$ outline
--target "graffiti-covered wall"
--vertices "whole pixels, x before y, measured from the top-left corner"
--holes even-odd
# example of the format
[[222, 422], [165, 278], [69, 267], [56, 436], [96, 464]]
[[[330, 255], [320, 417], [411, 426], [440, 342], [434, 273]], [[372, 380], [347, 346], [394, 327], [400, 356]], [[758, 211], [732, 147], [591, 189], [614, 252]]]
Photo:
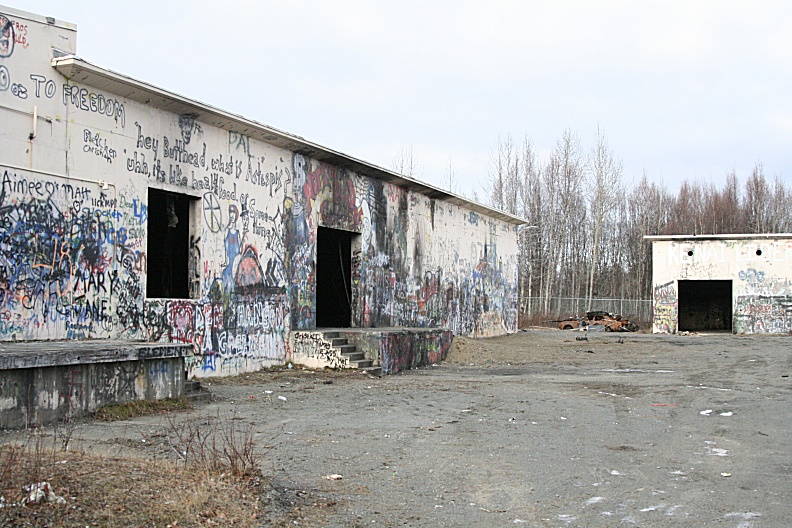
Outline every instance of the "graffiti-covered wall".
[[786, 333], [792, 331], [792, 235], [725, 235], [706, 238], [660, 237], [653, 241], [654, 310], [654, 332], [676, 333], [679, 321], [679, 294], [681, 281], [714, 281], [731, 285], [731, 330], [735, 333]]
[[289, 330], [317, 328], [317, 238], [320, 225], [351, 234], [351, 326], [446, 327], [462, 335], [489, 336], [517, 330], [517, 225], [389, 183], [375, 172], [366, 176], [282, 146], [251, 130], [250, 122], [218, 121], [203, 105], [151, 88], [152, 97], [119, 96], [150, 88], [68, 56], [75, 51], [76, 32], [71, 25], [5, 9], [0, 11], [0, 175], [0, 340], [83, 339], [117, 338], [192, 344], [195, 354], [187, 368], [198, 376], [234, 374], [289, 360]]

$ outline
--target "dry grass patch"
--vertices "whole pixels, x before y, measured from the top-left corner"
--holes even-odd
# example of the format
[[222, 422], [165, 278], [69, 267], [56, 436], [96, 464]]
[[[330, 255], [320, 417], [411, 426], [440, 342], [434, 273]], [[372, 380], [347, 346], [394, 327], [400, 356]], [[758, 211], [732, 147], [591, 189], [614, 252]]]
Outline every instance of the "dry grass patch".
[[[45, 450], [17, 445], [2, 445], [0, 449], [0, 494], [3, 498], [0, 510], [0, 527], [64, 527], [68, 526], [137, 527], [205, 527], [226, 526], [249, 527], [256, 526], [263, 483], [260, 477], [237, 477], [230, 472], [212, 472], [190, 466], [185, 467], [168, 462], [104, 456], [49, 449]], [[53, 493], [66, 501], [62, 505], [55, 502], [24, 503], [29, 494], [24, 488], [41, 481], [48, 482]]]
[[167, 413], [175, 411], [183, 411], [191, 409], [191, 403], [185, 398], [177, 399], [149, 400], [132, 401], [122, 404], [111, 403], [102, 407], [93, 413], [94, 418], [101, 421], [112, 421], [125, 420], [137, 417], [154, 414]]

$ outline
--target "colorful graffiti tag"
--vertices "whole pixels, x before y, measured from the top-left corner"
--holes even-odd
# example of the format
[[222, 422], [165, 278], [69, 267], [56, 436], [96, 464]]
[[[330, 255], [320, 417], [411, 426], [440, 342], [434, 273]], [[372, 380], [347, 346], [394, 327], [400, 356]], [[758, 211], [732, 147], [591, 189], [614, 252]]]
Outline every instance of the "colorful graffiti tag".
[[[73, 38], [73, 30], [0, 16], [0, 97], [3, 101], [2, 117], [10, 123], [31, 114], [65, 116], [45, 121], [48, 133], [24, 138], [30, 149], [3, 148], [0, 196], [0, 340], [87, 339], [128, 339], [191, 344], [196, 355], [188, 360], [188, 375], [234, 374], [289, 360], [290, 354], [329, 353], [324, 347], [309, 353], [307, 343], [299, 341], [289, 350], [289, 331], [317, 328], [317, 247], [319, 227], [352, 233], [349, 302], [352, 326], [443, 327], [461, 335], [486, 336], [517, 330], [516, 234], [507, 224], [378, 179], [296, 153], [242, 133], [201, 123], [201, 112], [174, 113], [67, 79], [52, 69], [50, 39], [37, 38], [56, 30], [65, 42]], [[184, 249], [159, 236], [158, 227], [173, 231], [186, 225]], [[414, 350], [420, 361], [432, 361], [444, 347], [441, 343]], [[185, 275], [188, 287], [178, 290], [152, 287]], [[161, 253], [186, 255], [184, 270], [175, 270], [175, 259], [156, 259]], [[409, 367], [413, 360], [390, 354], [393, 370]], [[170, 209], [172, 202], [185, 206], [178, 215]]]
[[675, 287], [675, 281], [656, 286], [654, 290], [654, 320], [653, 324], [656, 332], [675, 333], [677, 325], [677, 293]]

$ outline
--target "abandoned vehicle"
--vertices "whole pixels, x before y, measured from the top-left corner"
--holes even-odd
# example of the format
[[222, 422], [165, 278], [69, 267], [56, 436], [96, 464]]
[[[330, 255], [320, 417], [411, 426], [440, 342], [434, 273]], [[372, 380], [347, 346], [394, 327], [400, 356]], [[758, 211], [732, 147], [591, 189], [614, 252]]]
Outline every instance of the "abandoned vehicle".
[[620, 315], [604, 311], [587, 311], [584, 317], [570, 317], [566, 319], [558, 321], [558, 328], [564, 330], [587, 328], [586, 329], [622, 332], [634, 332], [639, 330], [639, 326]]

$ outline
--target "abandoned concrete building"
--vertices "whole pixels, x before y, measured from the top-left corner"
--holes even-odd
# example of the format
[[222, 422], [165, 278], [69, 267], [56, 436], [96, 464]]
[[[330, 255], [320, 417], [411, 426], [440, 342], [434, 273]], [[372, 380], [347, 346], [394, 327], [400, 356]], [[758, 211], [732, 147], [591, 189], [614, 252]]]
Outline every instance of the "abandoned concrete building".
[[447, 353], [453, 334], [477, 337], [517, 331], [518, 228], [520, 219], [270, 127], [97, 66], [77, 57], [75, 25], [0, 6], [0, 307], [0, 410], [39, 414], [92, 409], [104, 402], [180, 395], [183, 377], [231, 375], [289, 362], [318, 368], [379, 366], [386, 374], [438, 361]]
[[653, 246], [653, 331], [671, 333], [682, 331], [723, 331], [737, 333], [789, 333], [792, 329], [792, 234], [731, 234], [727, 235], [667, 236], [646, 236]]

